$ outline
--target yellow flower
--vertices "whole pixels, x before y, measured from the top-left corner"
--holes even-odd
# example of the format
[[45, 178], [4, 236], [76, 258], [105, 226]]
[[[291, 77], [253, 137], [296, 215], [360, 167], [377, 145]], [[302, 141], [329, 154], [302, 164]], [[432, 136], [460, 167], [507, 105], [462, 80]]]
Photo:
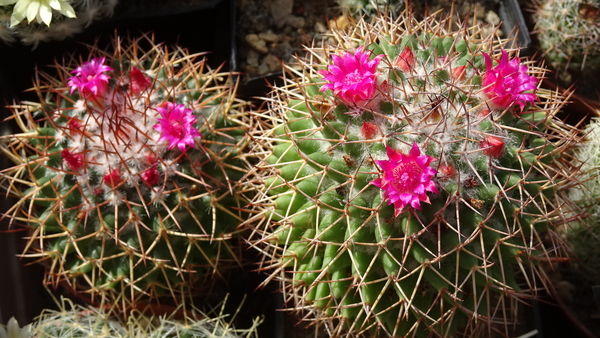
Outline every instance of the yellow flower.
[[44, 23], [49, 27], [52, 19], [52, 9], [56, 10], [69, 18], [74, 18], [76, 17], [74, 9], [68, 2], [68, 0], [0, 0], [0, 5], [8, 5], [15, 4], [11, 18], [11, 27], [16, 25], [26, 18], [30, 24], [35, 18], [38, 23]]

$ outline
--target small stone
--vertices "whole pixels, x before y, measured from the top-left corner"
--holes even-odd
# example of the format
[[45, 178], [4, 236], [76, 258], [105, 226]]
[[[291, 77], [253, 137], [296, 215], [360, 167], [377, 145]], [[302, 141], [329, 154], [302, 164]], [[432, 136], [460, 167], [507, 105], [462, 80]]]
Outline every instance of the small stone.
[[327, 27], [321, 22], [316, 22], [314, 28], [316, 32], [321, 33], [326, 33], [327, 31]]
[[293, 0], [270, 0], [269, 2], [270, 12], [276, 26], [281, 28], [286, 22], [286, 18], [292, 14], [293, 6]]
[[475, 18], [478, 20], [483, 20], [485, 15], [485, 7], [480, 5], [476, 5], [478, 6], [475, 6], [474, 11]]
[[499, 25], [501, 20], [497, 14], [493, 11], [488, 11], [488, 12], [486, 15], [485, 20], [486, 22], [495, 26]]
[[337, 18], [333, 20], [329, 20], [328, 25], [330, 30], [336, 30], [341, 31], [345, 30], [349, 27], [350, 23], [349, 19], [346, 15], [342, 15]]
[[301, 17], [291, 15], [286, 18], [286, 23], [292, 27], [295, 28], [300, 29], [298, 28], [303, 28], [305, 24], [305, 19]]
[[250, 47], [262, 54], [264, 54], [268, 53], [268, 49], [264, 40], [260, 39], [260, 37], [256, 34], [249, 34], [245, 37], [248, 44], [249, 42]]
[[269, 55], [265, 56], [262, 62], [261, 67], [263, 63], [267, 66], [268, 72], [273, 73], [278, 71], [281, 70], [281, 63], [279, 59], [274, 55], [272, 54], [267, 54]]
[[263, 32], [258, 35], [260, 39], [261, 39], [267, 42], [278, 42], [280, 38], [279, 35], [276, 34], [271, 31], [266, 31], [268, 32]]
[[247, 59], [246, 61], [249, 66], [253, 66], [258, 67], [259, 63], [259, 54], [254, 50], [249, 50], [247, 55]]

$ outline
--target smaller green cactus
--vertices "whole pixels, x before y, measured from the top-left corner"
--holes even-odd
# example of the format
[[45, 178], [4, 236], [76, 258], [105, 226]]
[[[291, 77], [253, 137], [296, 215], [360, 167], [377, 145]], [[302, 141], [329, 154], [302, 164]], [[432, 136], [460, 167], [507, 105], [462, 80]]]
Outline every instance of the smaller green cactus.
[[22, 337], [51, 338], [70, 338], [74, 337], [83, 338], [239, 338], [244, 337], [248, 338], [257, 337], [256, 328], [261, 322], [258, 318], [254, 319], [250, 328], [244, 329], [235, 328], [230, 324], [236, 318], [223, 313], [223, 307], [218, 307], [209, 312], [204, 313], [195, 308], [187, 309], [183, 306], [170, 310], [169, 314], [160, 315], [148, 314], [149, 308], [131, 311], [126, 317], [109, 307], [100, 308], [86, 307], [76, 305], [64, 298], [59, 310], [46, 310], [28, 326], [30, 334]]
[[67, 279], [76, 290], [114, 299], [122, 296], [132, 299], [176, 294], [182, 289], [194, 289], [239, 261], [236, 240], [239, 224], [247, 218], [235, 186], [249, 166], [244, 150], [249, 141], [245, 133], [251, 122], [245, 111], [247, 103], [235, 98], [235, 85], [231, 74], [209, 68], [204, 60], [177, 47], [172, 51], [148, 38], [131, 40], [116, 38], [112, 47], [107, 51], [93, 47], [91, 61], [82, 63], [72, 59], [68, 65], [57, 64], [59, 78], [40, 73], [34, 89], [39, 95], [40, 103], [25, 103], [13, 106], [14, 117], [24, 133], [6, 136], [2, 149], [16, 165], [2, 172], [2, 187], [19, 200], [9, 213], [13, 221], [33, 227], [27, 255], [48, 263], [47, 282], [54, 283]]
[[595, 71], [600, 65], [600, 0], [548, 0], [539, 3], [533, 16], [540, 46], [550, 65], [557, 70], [559, 75], [567, 82], [571, 82], [569, 71]]

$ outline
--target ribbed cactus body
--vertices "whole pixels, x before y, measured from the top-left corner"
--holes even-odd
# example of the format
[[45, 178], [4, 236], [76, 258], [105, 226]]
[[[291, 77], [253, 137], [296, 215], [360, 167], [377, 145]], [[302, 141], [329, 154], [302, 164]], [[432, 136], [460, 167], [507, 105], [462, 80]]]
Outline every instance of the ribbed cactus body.
[[[434, 17], [419, 22], [408, 16], [393, 22], [381, 17], [370, 24], [360, 22], [354, 30], [336, 35], [340, 46], [310, 49], [312, 58], [300, 61], [302, 71], [294, 71], [286, 86], [274, 89], [270, 113], [273, 129], [262, 133], [259, 153], [268, 153], [256, 175], [264, 181], [263, 192], [255, 201], [265, 217], [257, 227], [262, 236], [256, 244], [268, 243], [263, 251], [272, 257], [268, 264], [279, 267], [275, 273], [283, 280], [289, 305], [300, 311], [312, 311], [316, 319], [334, 334], [375, 332], [395, 337], [406, 336], [451, 335], [459, 328], [471, 336], [498, 318], [511, 321], [516, 300], [532, 289], [543, 287], [536, 277], [536, 261], [554, 252], [539, 241], [551, 218], [560, 218], [553, 205], [557, 200], [560, 153], [569, 147], [568, 128], [553, 116], [562, 103], [548, 92], [537, 91], [541, 103], [516, 102], [500, 108], [498, 98], [483, 85], [488, 71], [484, 54], [501, 50], [489, 40], [476, 41], [460, 32], [448, 32]], [[358, 45], [370, 50], [370, 60], [380, 59], [376, 72], [376, 91], [368, 101], [361, 96], [368, 90], [358, 90], [353, 104], [349, 95], [355, 87], [357, 73], [346, 76], [347, 88], [322, 91], [324, 71], [332, 55], [342, 55]], [[389, 173], [393, 185], [413, 179], [412, 174], [434, 173], [424, 191], [399, 191], [417, 196], [421, 203], [407, 202], [400, 208], [391, 204], [380, 187]], [[387, 160], [403, 156], [415, 161], [403, 162], [386, 174]], [[524, 275], [526, 283], [520, 283], [515, 274]], [[533, 68], [531, 75], [540, 76], [542, 70]], [[337, 68], [330, 66], [328, 78]], [[354, 63], [348, 61], [341, 69]]]
[[575, 1], [565, 0], [550, 0], [539, 3], [533, 16], [540, 46], [546, 58], [553, 67], [560, 71], [571, 70], [578, 71], [585, 69], [592, 71], [600, 67], [599, 37], [600, 29], [598, 25], [600, 9], [600, 2], [596, 0], [579, 0]]
[[[235, 247], [237, 227], [246, 217], [235, 186], [249, 166], [243, 152], [248, 142], [245, 132], [247, 116], [244, 112], [245, 103], [236, 99], [231, 75], [208, 68], [204, 60], [181, 49], [170, 50], [145, 39], [138, 41], [115, 41], [112, 51], [92, 50], [91, 55], [106, 55], [106, 66], [114, 69], [103, 73], [110, 77], [105, 89], [99, 81], [96, 90], [103, 90], [102, 96], [85, 92], [85, 88], [68, 90], [65, 85], [73, 86], [77, 79], [66, 77], [75, 65], [59, 66], [60, 78], [46, 77], [35, 88], [43, 101], [14, 107], [14, 115], [26, 133], [11, 135], [3, 150], [18, 164], [4, 173], [4, 188], [21, 199], [12, 210], [13, 222], [25, 222], [33, 228], [27, 254], [49, 262], [49, 283], [69, 279], [76, 289], [116, 297], [122, 292], [127, 299], [172, 294], [194, 287], [196, 282], [210, 278], [238, 260]], [[185, 132], [184, 126], [193, 130], [187, 144], [171, 143], [172, 139]], [[188, 125], [174, 115], [183, 110], [195, 121]], [[21, 191], [15, 189], [14, 182], [30, 187]], [[170, 139], [161, 138], [170, 132]]]

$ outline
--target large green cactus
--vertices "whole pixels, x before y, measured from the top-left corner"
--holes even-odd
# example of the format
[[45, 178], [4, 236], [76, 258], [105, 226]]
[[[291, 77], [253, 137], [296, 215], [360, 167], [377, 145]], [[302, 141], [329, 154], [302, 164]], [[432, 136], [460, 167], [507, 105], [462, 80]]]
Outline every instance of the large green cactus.
[[290, 68], [286, 85], [273, 89], [266, 126], [257, 135], [256, 153], [265, 155], [248, 184], [261, 191], [251, 203], [256, 207], [254, 244], [266, 255], [262, 267], [275, 269], [271, 278], [281, 278], [287, 303], [310, 320], [326, 327], [332, 335], [374, 333], [392, 337], [450, 336], [460, 328], [466, 336], [489, 335], [492, 330], [507, 331], [509, 326], [493, 324], [513, 321], [517, 301], [546, 286], [535, 262], [555, 256], [557, 248], [541, 241], [542, 233], [553, 234], [552, 223], [561, 221], [562, 185], [570, 173], [560, 157], [572, 144], [572, 129], [553, 116], [563, 103], [561, 97], [537, 87], [544, 70], [524, 65], [489, 37], [479, 42], [470, 35], [477, 27], [447, 32], [448, 21], [429, 17], [421, 22], [406, 14], [396, 21], [380, 17], [372, 23], [359, 22], [355, 28], [335, 34], [338, 45], [309, 49], [310, 59], [300, 60], [300, 67]]
[[17, 164], [3, 172], [3, 188], [19, 200], [9, 213], [13, 221], [33, 227], [26, 254], [48, 263], [48, 283], [68, 280], [76, 290], [108, 296], [135, 299], [174, 293], [193, 287], [199, 281], [210, 278], [238, 260], [235, 239], [238, 225], [247, 218], [235, 185], [249, 166], [244, 150], [248, 143], [246, 103], [235, 98], [235, 85], [230, 74], [209, 68], [203, 59], [178, 48], [171, 51], [147, 38], [123, 41], [117, 38], [110, 50], [91, 49], [92, 60], [82, 64], [73, 59], [66, 65], [58, 64], [59, 78], [40, 73], [34, 89], [40, 97], [40, 103], [27, 102], [13, 107], [14, 117], [24, 133], [6, 136], [3, 151]]

